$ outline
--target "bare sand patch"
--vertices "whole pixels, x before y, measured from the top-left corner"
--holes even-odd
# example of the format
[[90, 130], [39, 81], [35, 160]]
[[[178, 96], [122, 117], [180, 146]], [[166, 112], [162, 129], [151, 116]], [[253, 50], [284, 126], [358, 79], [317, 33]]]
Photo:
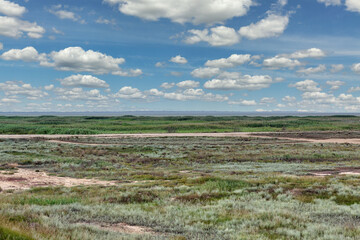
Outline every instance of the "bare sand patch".
[[67, 138], [85, 138], [89, 137], [98, 138], [140, 138], [175, 137], [238, 137], [274, 139], [292, 141], [300, 143], [302, 142], [307, 143], [319, 143], [360, 144], [359, 134], [350, 135], [345, 132], [343, 137], [339, 132], [335, 133], [331, 132], [322, 132], [323, 135], [315, 134], [312, 135], [308, 133], [298, 132], [230, 132], [226, 133], [163, 133], [141, 134], [109, 134], [87, 135], [0, 135], [0, 139], [35, 139], [53, 142], [54, 143], [63, 143], [96, 146], [102, 146], [113, 145], [115, 144], [89, 143], [74, 142], [62, 139]]
[[115, 232], [129, 234], [142, 234], [159, 235], [149, 227], [131, 225], [124, 223], [108, 224], [110, 223], [100, 223], [94, 222], [92, 223], [78, 223], [78, 224], [87, 226], [91, 226], [102, 230]]
[[359, 176], [360, 174], [360, 168], [355, 168], [357, 167], [352, 168], [348, 167], [350, 168], [339, 168], [331, 170], [315, 171], [311, 172], [310, 174], [315, 176], [322, 177], [329, 176], [344, 175], [348, 175]]
[[3, 190], [25, 190], [29, 189], [33, 187], [61, 186], [70, 187], [82, 185], [97, 185], [110, 186], [117, 184], [114, 182], [108, 181], [104, 181], [93, 179], [80, 179], [65, 177], [50, 176], [44, 172], [38, 172], [34, 170], [24, 169], [18, 168], [15, 173], [13, 170], [9, 171], [0, 171], [0, 188]]

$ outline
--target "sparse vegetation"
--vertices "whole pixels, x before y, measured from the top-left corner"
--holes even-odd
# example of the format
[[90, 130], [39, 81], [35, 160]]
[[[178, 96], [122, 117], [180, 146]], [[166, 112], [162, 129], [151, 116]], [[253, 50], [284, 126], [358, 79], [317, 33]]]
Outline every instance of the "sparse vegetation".
[[[356, 144], [296, 143], [291, 140], [284, 140], [253, 138], [176, 137], [130, 138], [75, 137], [61, 139], [70, 142], [105, 144], [96, 146], [65, 144], [49, 142], [45, 139], [21, 140], [4, 140], [0, 142], [0, 170], [2, 174], [11, 174], [23, 168], [44, 172], [52, 175], [76, 178], [95, 178], [117, 182], [112, 186], [91, 185], [67, 188], [56, 186], [35, 186], [31, 189], [22, 191], [0, 191], [0, 239], [191, 239], [358, 239], [360, 232], [360, 179], [358, 175], [339, 175], [340, 169], [359, 170], [360, 153]], [[144, 233], [131, 232], [113, 229], [120, 223], [152, 230]], [[315, 176], [315, 172], [331, 172], [323, 176]], [[336, 136], [347, 135], [345, 131]]]
[[14, 117], [0, 116], [0, 134], [89, 134], [112, 133], [165, 133], [204, 132], [232, 132], [237, 131], [244, 132], [253, 131], [257, 132], [266, 131], [312, 131], [339, 130], [343, 131], [350, 130], [360, 130], [360, 117], [352, 116], [340, 116], [322, 117], [317, 116], [301, 117], [294, 117], [290, 116], [278, 117], [253, 117], [239, 116], [225, 117], [203, 116], [163, 117], [128, 116], [110, 117], [64, 117], [52, 116], [30, 117]]

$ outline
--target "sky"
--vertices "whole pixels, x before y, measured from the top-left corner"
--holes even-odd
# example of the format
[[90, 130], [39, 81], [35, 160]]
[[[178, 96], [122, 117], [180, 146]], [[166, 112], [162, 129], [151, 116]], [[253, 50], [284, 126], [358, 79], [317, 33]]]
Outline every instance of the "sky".
[[360, 112], [360, 0], [108, 0], [49, 0], [45, 1], [27, 0], [0, 0], [0, 112], [110, 112], [133, 111], [215, 111], [260, 112], [283, 111], [314, 112]]

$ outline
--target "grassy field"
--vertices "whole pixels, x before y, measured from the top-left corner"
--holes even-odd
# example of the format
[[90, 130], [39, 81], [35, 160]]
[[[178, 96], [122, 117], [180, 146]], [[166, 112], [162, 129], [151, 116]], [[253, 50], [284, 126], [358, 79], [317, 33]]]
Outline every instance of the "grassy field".
[[111, 117], [59, 117], [53, 116], [31, 117], [8, 117], [2, 116], [0, 119], [0, 134], [89, 134], [112, 133], [154, 133], [177, 132], [181, 133], [192, 132], [238, 132], [281, 131], [313, 131], [336, 130], [360, 130], [360, 117], [348, 116], [316, 117], [243, 117], [214, 117], [210, 116], [202, 117], [194, 117], [190, 116], [178, 117], [137, 117], [133, 116]]
[[[131, 138], [107, 139], [89, 137], [81, 139], [75, 137], [67, 139], [74, 142], [111, 144], [104, 146], [92, 146], [52, 143], [41, 140], [4, 140], [0, 142], [0, 169], [11, 175], [21, 167], [58, 176], [78, 178], [95, 178], [117, 182], [114, 186], [39, 187], [23, 191], [1, 191], [0, 196], [0, 239], [175, 239], [360, 239], [360, 178], [356, 176], [335, 174], [323, 177], [312, 175], [316, 171], [329, 171], [340, 168], [355, 168], [359, 166], [360, 153], [358, 145], [346, 144], [329, 144], [295, 143], [289, 140], [246, 138], [222, 138], [200, 137]], [[132, 233], [111, 229], [118, 224], [140, 227], [151, 230], [141, 233]], [[268, 120], [258, 118], [260, 122], [286, 122], [283, 118]], [[327, 122], [326, 126], [345, 127], [342, 122]], [[355, 126], [357, 118], [345, 118]], [[293, 127], [303, 129], [314, 125]], [[252, 122], [244, 119], [231, 121]], [[293, 125], [284, 123], [289, 130]], [[293, 122], [306, 120], [294, 118]], [[90, 120], [99, 124], [99, 120]], [[168, 120], [171, 125], [175, 122]], [[118, 121], [109, 119], [105, 121]]]

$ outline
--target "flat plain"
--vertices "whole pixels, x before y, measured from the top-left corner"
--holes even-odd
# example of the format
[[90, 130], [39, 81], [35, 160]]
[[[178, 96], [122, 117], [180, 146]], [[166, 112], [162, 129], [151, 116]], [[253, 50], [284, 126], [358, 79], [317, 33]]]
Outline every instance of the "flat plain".
[[0, 117], [0, 130], [3, 135], [0, 139], [0, 239], [180, 239], [360, 239], [360, 150], [360, 118], [352, 116], [312, 117], [161, 117], [61, 117], [46, 116], [42, 117]]

